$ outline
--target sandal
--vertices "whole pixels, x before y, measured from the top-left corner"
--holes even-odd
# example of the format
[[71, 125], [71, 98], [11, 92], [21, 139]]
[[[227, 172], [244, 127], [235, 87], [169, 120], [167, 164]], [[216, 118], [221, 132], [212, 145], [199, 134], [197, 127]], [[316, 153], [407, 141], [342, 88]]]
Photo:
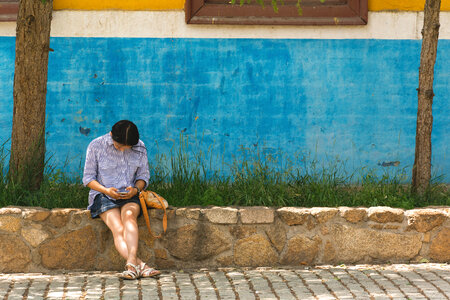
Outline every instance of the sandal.
[[[124, 279], [131, 280], [139, 279], [138, 278], [140, 273], [140, 269], [139, 266], [137, 266], [131, 263], [127, 263], [125, 266], [125, 271], [122, 272], [120, 277]], [[127, 268], [128, 267], [130, 267], [134, 269], [134, 271]]]
[[161, 272], [155, 269], [150, 267], [145, 263], [143, 263], [143, 265], [140, 271], [140, 278], [148, 278], [157, 276], [161, 274]]

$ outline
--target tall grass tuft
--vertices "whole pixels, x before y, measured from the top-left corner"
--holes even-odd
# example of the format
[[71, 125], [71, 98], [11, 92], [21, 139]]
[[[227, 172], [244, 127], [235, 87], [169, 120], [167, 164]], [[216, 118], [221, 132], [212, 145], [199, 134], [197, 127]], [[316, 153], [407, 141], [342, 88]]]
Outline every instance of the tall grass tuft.
[[257, 150], [241, 149], [241, 153], [235, 157], [233, 162], [229, 165], [222, 163], [222, 169], [211, 171], [212, 162], [215, 158], [212, 149], [207, 153], [191, 150], [189, 140], [181, 135], [179, 146], [166, 154], [157, 154], [151, 165], [152, 172], [149, 187], [167, 198], [173, 206], [206, 205], [231, 206], [294, 206], [309, 207], [320, 206], [324, 207], [351, 206], [388, 206], [408, 209], [433, 205], [450, 205], [450, 192], [446, 185], [442, 183], [443, 176], [434, 178], [425, 194], [420, 196], [412, 192], [405, 169], [388, 170], [380, 175], [373, 169], [363, 168], [357, 172], [348, 173], [344, 163], [337, 159], [321, 166], [316, 159], [306, 155], [294, 159], [281, 155], [263, 154]]
[[47, 159], [45, 168], [44, 177], [39, 190], [35, 191], [31, 191], [9, 180], [7, 164], [6, 160], [8, 156], [5, 147], [5, 142], [0, 147], [0, 207], [9, 206], [27, 206], [49, 208], [83, 208], [87, 206], [87, 199], [89, 190], [82, 185], [79, 175], [71, 176], [65, 173], [51, 165], [51, 159]]

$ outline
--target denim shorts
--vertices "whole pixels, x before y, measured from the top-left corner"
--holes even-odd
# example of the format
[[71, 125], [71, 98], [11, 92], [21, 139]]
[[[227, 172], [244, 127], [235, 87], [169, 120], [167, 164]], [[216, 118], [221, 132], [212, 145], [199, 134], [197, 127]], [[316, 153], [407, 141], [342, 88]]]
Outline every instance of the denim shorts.
[[[89, 208], [91, 215], [92, 218], [98, 218], [100, 214], [108, 210], [115, 208], [119, 208], [123, 206], [128, 203], [135, 203], [139, 205], [140, 207], [140, 203], [138, 195], [136, 195], [129, 199], [115, 200], [110, 199], [110, 198], [103, 194], [99, 194], [94, 197], [94, 202], [90, 208]], [[140, 215], [142, 212], [142, 210], [140, 210]]]

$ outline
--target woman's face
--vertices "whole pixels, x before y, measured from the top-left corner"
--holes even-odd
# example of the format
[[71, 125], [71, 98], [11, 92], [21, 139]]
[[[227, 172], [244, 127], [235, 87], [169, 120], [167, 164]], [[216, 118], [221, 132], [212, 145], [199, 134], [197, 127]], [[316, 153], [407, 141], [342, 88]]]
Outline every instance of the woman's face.
[[122, 152], [127, 149], [131, 149], [132, 146], [127, 146], [119, 143], [113, 140], [114, 147], [118, 150]]

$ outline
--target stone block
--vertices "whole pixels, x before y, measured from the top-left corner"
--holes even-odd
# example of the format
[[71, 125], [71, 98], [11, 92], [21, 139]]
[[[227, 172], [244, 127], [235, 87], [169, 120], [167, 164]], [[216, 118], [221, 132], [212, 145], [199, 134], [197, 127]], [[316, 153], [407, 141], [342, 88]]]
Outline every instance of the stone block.
[[442, 224], [448, 217], [446, 213], [441, 210], [433, 209], [416, 209], [405, 212], [408, 220], [408, 230], [415, 230], [419, 232], [425, 232], [429, 231]]
[[0, 215], [7, 215], [16, 214], [20, 214], [22, 213], [22, 209], [20, 207], [16, 207], [8, 206], [9, 207], [0, 208]]
[[310, 211], [311, 213], [316, 219], [319, 223], [324, 223], [328, 221], [334, 217], [339, 211], [339, 209], [335, 208], [319, 207], [315, 207], [317, 208], [311, 208]]
[[249, 226], [235, 225], [237, 226], [232, 226], [229, 230], [232, 235], [237, 239], [242, 239], [251, 236], [251, 235], [256, 234], [257, 231], [256, 226]]
[[168, 259], [167, 251], [164, 249], [154, 249], [154, 254], [155, 258]]
[[403, 234], [382, 231], [365, 228], [356, 228], [346, 225], [339, 225], [337, 224], [333, 226], [328, 239], [332, 242], [335, 247], [336, 253], [336, 260], [349, 263], [354, 263], [362, 261], [366, 256], [373, 260], [394, 261], [407, 261], [418, 255], [422, 245], [422, 239], [421, 234]]
[[36, 226], [29, 226], [22, 229], [21, 233], [23, 237], [32, 247], [36, 247], [40, 245], [43, 242], [50, 236], [49, 233], [42, 229], [42, 226], [38, 225], [34, 225]]
[[288, 240], [287, 245], [287, 249], [282, 258], [280, 262], [284, 265], [299, 266], [297, 265], [311, 264], [318, 255], [319, 247], [321, 243], [321, 239], [318, 237], [310, 238], [302, 234], [298, 234]]
[[0, 215], [0, 230], [10, 232], [18, 232], [21, 228], [22, 227], [21, 222], [22, 219], [20, 215]]
[[[151, 235], [146, 225], [144, 225], [139, 227], [139, 240], [145, 243], [146, 247], [151, 248], [153, 248], [156, 239]], [[162, 233], [163, 233], [162, 224], [155, 224], [155, 222], [150, 221], [152, 233], [157, 236], [158, 235]], [[108, 234], [112, 235], [110, 231]], [[164, 238], [165, 234], [163, 234]]]
[[22, 214], [23, 219], [32, 221], [39, 222], [43, 221], [48, 218], [51, 213], [50, 210], [41, 208], [32, 208], [34, 209], [28, 208], [30, 209], [25, 209]]
[[168, 259], [156, 258], [155, 259], [155, 264], [157, 269], [163, 269], [161, 270], [168, 269], [172, 269], [176, 267], [176, 265], [174, 261]]
[[[155, 258], [153, 249], [149, 247], [146, 247], [144, 243], [141, 241], [139, 241], [137, 257], [141, 258], [142, 260], [143, 261], [151, 266], [153, 263]], [[118, 253], [117, 249], [116, 252]], [[124, 263], [123, 267], [125, 265]]]
[[281, 220], [285, 223], [290, 226], [297, 225], [305, 225], [305, 224], [310, 228], [314, 227], [314, 222], [315, 224], [314, 218], [311, 213], [310, 209], [293, 207], [285, 207], [277, 210], [277, 213]]
[[338, 208], [340, 212], [340, 216], [350, 223], [357, 223], [365, 220], [365, 219], [367, 215], [367, 210], [364, 208], [357, 208], [343, 207]]
[[18, 237], [14, 235], [10, 234], [6, 234], [0, 233], [0, 272], [6, 272], [4, 273], [15, 272], [26, 272], [28, 266], [32, 260], [31, 252], [27, 245]]
[[166, 248], [172, 256], [180, 259], [189, 261], [202, 260], [219, 254], [231, 248], [231, 242], [220, 228], [216, 226], [207, 224], [198, 223], [194, 224], [186, 225], [175, 230], [169, 230], [167, 236], [164, 240]]
[[77, 209], [52, 209], [47, 221], [52, 226], [58, 228], [64, 227], [68, 222], [70, 218], [71, 213], [77, 211]]
[[334, 248], [334, 247], [330, 241], [327, 241], [324, 246], [323, 261], [326, 263], [330, 263], [334, 261], [336, 256], [336, 252]]
[[450, 229], [449, 227], [445, 227], [441, 229], [441, 230], [437, 235], [432, 241], [429, 252], [430, 254], [430, 258], [431, 258], [436, 261], [443, 262], [449, 262], [450, 260]]
[[89, 210], [80, 210], [73, 212], [72, 217], [70, 222], [72, 227], [77, 227], [84, 223], [89, 222], [87, 221], [91, 220], [91, 215]]
[[95, 262], [95, 269], [97, 270], [108, 271], [123, 271], [126, 261], [123, 259], [115, 248], [113, 243], [111, 243], [109, 247], [106, 249], [105, 253], [97, 258]]
[[203, 212], [207, 220], [212, 223], [219, 224], [236, 224], [238, 219], [238, 209], [234, 208], [226, 207], [212, 207], [214, 208], [204, 209]]
[[328, 235], [330, 231], [328, 226], [322, 226], [320, 229], [321, 234], [324, 235]]
[[240, 216], [242, 224], [260, 224], [269, 223], [269, 224], [274, 222], [274, 210], [270, 208], [266, 207], [245, 207], [247, 208], [243, 208], [239, 209]]
[[184, 217], [190, 219], [195, 220], [199, 220], [201, 215], [201, 208], [177, 208], [175, 214], [176, 212], [176, 216]]
[[[153, 208], [148, 210], [149, 216], [150, 218], [155, 219], [162, 220], [164, 215], [164, 211], [161, 209], [155, 209]], [[166, 209], [166, 213], [168, 221], [174, 218], [176, 214], [176, 210], [172, 209]]]
[[[97, 232], [98, 240], [98, 245], [100, 253], [101, 253], [105, 252], [107, 248], [114, 247], [112, 234], [109, 228], [100, 220], [103, 224], [104, 225], [95, 230]], [[141, 240], [141, 236], [140, 235], [139, 240]]]
[[278, 262], [278, 255], [274, 248], [272, 248], [271, 244], [263, 235], [259, 234], [254, 235], [237, 241], [234, 248], [234, 261], [236, 265], [241, 266], [257, 267], [258, 266], [272, 266]]
[[91, 226], [87, 226], [79, 230], [64, 233], [59, 237], [42, 244], [39, 249], [39, 252], [42, 258], [42, 262], [43, 266], [49, 269], [56, 270], [66, 269], [71, 270], [77, 269], [88, 270], [92, 270], [94, 267], [98, 249], [96, 236]]
[[368, 209], [368, 216], [369, 220], [379, 223], [386, 223], [395, 222], [399, 223], [403, 222], [404, 216], [404, 210], [396, 208], [384, 207], [372, 207]]

